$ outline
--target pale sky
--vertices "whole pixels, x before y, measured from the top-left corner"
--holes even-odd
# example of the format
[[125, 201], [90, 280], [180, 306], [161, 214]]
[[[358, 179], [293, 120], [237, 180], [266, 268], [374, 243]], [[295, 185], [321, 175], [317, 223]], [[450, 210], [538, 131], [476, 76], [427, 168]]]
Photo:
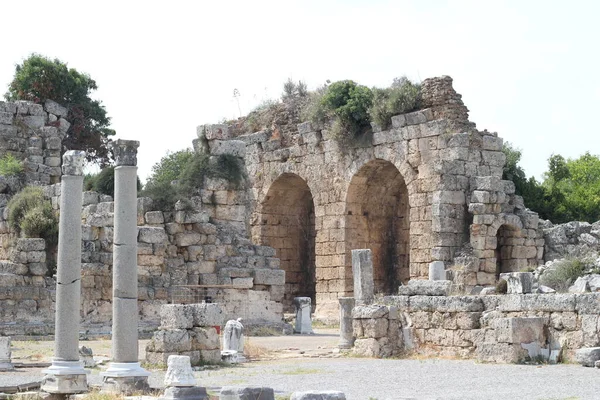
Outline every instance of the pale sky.
[[449, 74], [470, 111], [470, 118], [481, 129], [493, 131], [523, 150], [522, 165], [528, 175], [542, 176], [552, 152], [575, 158], [587, 151], [600, 155], [595, 117], [600, 101], [600, 57], [598, 52], [600, 3], [593, 1], [380, 1], [374, 0], [322, 1], [107, 1], [97, 2], [54, 0], [5, 1], [1, 6], [3, 40], [0, 52], [0, 93], [4, 93], [14, 74], [14, 66], [34, 52], [60, 60], [95, 79], [100, 89], [94, 95], [104, 103], [119, 138], [141, 141], [138, 156], [139, 175], [144, 180], [167, 150], [176, 151], [191, 146], [197, 125], [240, 116], [232, 92], [237, 87], [243, 115], [265, 99], [279, 97], [287, 77], [306, 81], [310, 90], [328, 80], [351, 79], [368, 86], [388, 86], [395, 77], [405, 75], [416, 80]]

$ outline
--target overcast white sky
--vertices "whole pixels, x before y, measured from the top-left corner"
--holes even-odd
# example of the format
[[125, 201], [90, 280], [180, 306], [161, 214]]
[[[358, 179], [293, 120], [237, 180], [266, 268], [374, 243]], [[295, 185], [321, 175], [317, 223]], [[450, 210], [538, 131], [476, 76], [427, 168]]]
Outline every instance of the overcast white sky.
[[3, 40], [0, 50], [0, 93], [4, 93], [14, 73], [14, 66], [33, 52], [58, 58], [95, 79], [99, 87], [95, 96], [104, 102], [118, 138], [140, 140], [138, 163], [140, 176], [145, 179], [153, 166], [167, 150], [175, 151], [191, 146], [197, 125], [239, 116], [232, 94], [237, 87], [244, 115], [265, 98], [277, 98], [287, 77], [305, 80], [311, 89], [328, 80], [352, 79], [368, 86], [387, 86], [394, 77], [405, 75], [418, 81], [432, 76], [451, 75], [455, 86], [470, 110], [470, 118], [479, 128], [494, 131], [523, 150], [522, 164], [527, 174], [539, 177], [546, 169], [547, 159], [553, 152], [574, 158], [587, 151], [599, 155], [598, 127], [595, 120], [600, 102], [600, 60], [598, 51], [600, 2], [588, 1], [350, 1], [260, 1], [109, 1], [95, 2], [59, 0], [49, 1], [3, 2], [1, 7]]

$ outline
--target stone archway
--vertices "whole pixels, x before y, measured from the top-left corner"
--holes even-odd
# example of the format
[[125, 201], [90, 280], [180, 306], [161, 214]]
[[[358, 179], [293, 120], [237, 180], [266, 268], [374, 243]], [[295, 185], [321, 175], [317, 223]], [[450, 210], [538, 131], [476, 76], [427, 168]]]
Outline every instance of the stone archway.
[[276, 249], [276, 257], [280, 258], [281, 267], [286, 273], [285, 293], [283, 303], [285, 312], [293, 312], [293, 298], [299, 296], [310, 297], [315, 305], [315, 218], [313, 198], [307, 183], [296, 174], [286, 173], [278, 177], [271, 185], [266, 196], [262, 202], [257, 222], [260, 227], [259, 243]]
[[[409, 281], [410, 243], [410, 230], [408, 192], [405, 182], [400, 172], [391, 162], [383, 160], [373, 160], [363, 166], [352, 178], [347, 192], [345, 216], [346, 277], [352, 277], [351, 262], [351, 249], [367, 248], [372, 250], [374, 269], [373, 273], [374, 277], [375, 293], [395, 293], [400, 282]], [[351, 278], [346, 280], [348, 295], [352, 290]]]

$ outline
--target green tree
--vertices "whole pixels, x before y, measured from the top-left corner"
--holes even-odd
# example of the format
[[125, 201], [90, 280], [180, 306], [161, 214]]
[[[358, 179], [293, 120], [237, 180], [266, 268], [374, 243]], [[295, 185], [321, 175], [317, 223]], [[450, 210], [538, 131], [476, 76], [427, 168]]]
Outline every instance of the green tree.
[[63, 142], [64, 147], [69, 150], [84, 150], [87, 154], [88, 161], [96, 162], [102, 166], [110, 164], [109, 142], [115, 131], [109, 128], [110, 120], [104, 107], [101, 102], [90, 97], [91, 93], [97, 89], [97, 84], [91, 77], [72, 68], [68, 68], [67, 64], [57, 59], [52, 60], [37, 54], [33, 54], [16, 67], [15, 75], [4, 97], [9, 101], [20, 100], [26, 100], [38, 103], [43, 103], [48, 99], [53, 100], [68, 108], [67, 120], [72, 123]]
[[166, 182], [169, 183], [178, 179], [186, 167], [192, 160], [195, 154], [190, 148], [174, 152], [169, 152], [157, 163], [152, 168], [152, 173], [148, 179], [147, 185], [153, 185]]
[[358, 136], [366, 130], [370, 128], [370, 122], [369, 109], [372, 105], [373, 95], [372, 91], [368, 87], [356, 84], [353, 80], [344, 80], [335, 82], [328, 86], [327, 90], [321, 99], [321, 104], [327, 112], [337, 117], [343, 129], [347, 132], [354, 136]]

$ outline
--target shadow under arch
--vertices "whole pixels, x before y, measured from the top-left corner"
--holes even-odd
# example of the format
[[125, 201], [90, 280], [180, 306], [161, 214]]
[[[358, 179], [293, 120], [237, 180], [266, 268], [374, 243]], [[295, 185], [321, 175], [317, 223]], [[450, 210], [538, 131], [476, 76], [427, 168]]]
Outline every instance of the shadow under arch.
[[315, 302], [315, 216], [313, 199], [309, 186], [300, 176], [292, 173], [284, 173], [273, 182], [261, 204], [257, 223], [260, 228], [258, 240], [260, 244], [273, 247], [276, 251], [276, 255], [280, 260], [280, 266], [286, 272], [285, 291], [283, 300], [284, 312], [293, 312], [294, 308], [292, 303], [295, 296], [311, 297], [314, 310]]
[[350, 296], [353, 286], [351, 260], [351, 249], [372, 249], [374, 286], [375, 293], [391, 294], [396, 292], [400, 282], [404, 283], [409, 280], [410, 246], [410, 211], [407, 186], [399, 170], [389, 161], [377, 159], [364, 164], [351, 179], [346, 197], [345, 217], [346, 279], [346, 291]]

